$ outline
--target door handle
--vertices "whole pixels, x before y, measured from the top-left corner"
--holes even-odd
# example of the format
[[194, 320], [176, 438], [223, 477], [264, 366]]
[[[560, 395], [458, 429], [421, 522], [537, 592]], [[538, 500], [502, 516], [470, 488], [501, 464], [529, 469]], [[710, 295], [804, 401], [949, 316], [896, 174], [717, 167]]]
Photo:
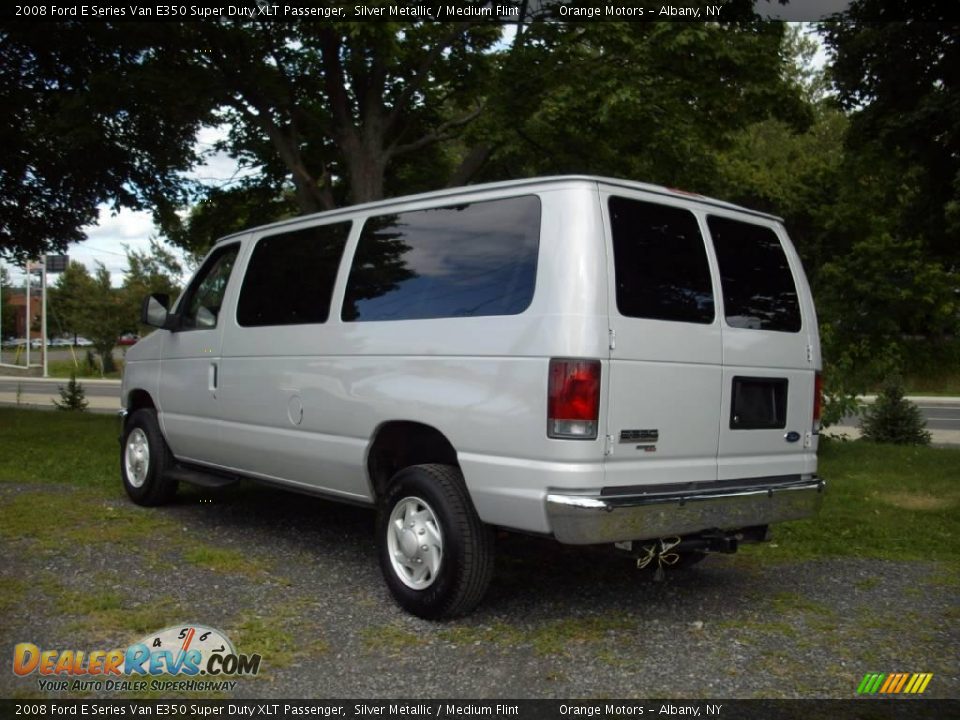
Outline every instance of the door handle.
[[218, 366], [216, 362], [211, 362], [208, 373], [208, 388], [211, 393], [216, 393], [218, 380]]

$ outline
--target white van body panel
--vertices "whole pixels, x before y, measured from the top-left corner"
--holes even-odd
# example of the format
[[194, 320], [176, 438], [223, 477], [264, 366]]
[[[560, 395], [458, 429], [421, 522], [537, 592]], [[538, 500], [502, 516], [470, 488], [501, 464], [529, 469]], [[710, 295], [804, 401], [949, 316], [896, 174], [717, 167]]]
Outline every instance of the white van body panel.
[[[721, 322], [719, 313], [709, 325], [622, 316], [617, 307], [609, 201], [612, 196], [689, 210], [690, 201], [609, 185], [600, 185], [600, 198], [604, 213], [604, 231], [609, 270], [608, 289], [609, 321], [614, 332], [609, 364], [610, 386], [615, 389], [608, 402], [607, 433], [612, 437], [610, 453], [606, 461], [606, 485], [612, 487], [655, 485], [668, 482], [702, 482], [717, 480], [717, 452], [719, 433], [716, 413], [707, 409], [719, 407], [721, 388], [722, 348]], [[621, 440], [621, 433], [630, 430], [657, 431], [657, 441], [651, 442]]]
[[[453, 446], [476, 512], [488, 524], [565, 538], [551, 522], [547, 497], [600, 496], [602, 489], [813, 473], [816, 469], [816, 438], [784, 448], [783, 431], [729, 431], [722, 420], [730, 414], [730, 381], [735, 374], [786, 377], [791, 385], [788, 427], [810, 432], [814, 373], [820, 362], [812, 301], [798, 259], [778, 220], [706, 198], [690, 197], [654, 186], [597, 178], [565, 177], [477, 186], [355, 207], [279, 223], [220, 240], [218, 247], [237, 242], [240, 247], [216, 330], [157, 331], [128, 351], [122, 399], [127, 408], [134, 390], [148, 394], [155, 404], [167, 442], [178, 460], [366, 504], [378, 500], [366, 460], [380, 427], [395, 421], [415, 422], [438, 430]], [[539, 197], [541, 218], [535, 289], [529, 308], [515, 315], [356, 322], [342, 321], [340, 311], [364, 220], [381, 215], [523, 196]], [[689, 209], [696, 217], [706, 244], [717, 309], [713, 323], [693, 325], [621, 317], [616, 309], [607, 198], [615, 194]], [[237, 296], [256, 244], [264, 236], [346, 220], [352, 223], [332, 292], [329, 319], [318, 324], [244, 327], [236, 321]], [[724, 320], [717, 265], [704, 220], [712, 212], [774, 227], [788, 252], [801, 300], [804, 328], [796, 337], [727, 327]], [[550, 358], [598, 359], [601, 363], [600, 412], [596, 439], [560, 440], [547, 437], [547, 383]], [[656, 453], [617, 442], [621, 429], [659, 429]]]

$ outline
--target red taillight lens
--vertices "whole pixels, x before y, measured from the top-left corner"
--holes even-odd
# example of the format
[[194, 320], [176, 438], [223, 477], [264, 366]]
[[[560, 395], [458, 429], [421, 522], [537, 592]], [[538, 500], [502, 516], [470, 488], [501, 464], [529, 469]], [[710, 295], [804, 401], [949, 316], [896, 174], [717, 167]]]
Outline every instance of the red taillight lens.
[[819, 433], [823, 401], [823, 379], [821, 373], [817, 372], [815, 378], [815, 383], [813, 403], [813, 433]]
[[597, 360], [573, 360], [551, 359], [549, 366], [547, 435], [551, 438], [572, 439], [595, 439], [597, 434], [600, 397], [601, 363]]

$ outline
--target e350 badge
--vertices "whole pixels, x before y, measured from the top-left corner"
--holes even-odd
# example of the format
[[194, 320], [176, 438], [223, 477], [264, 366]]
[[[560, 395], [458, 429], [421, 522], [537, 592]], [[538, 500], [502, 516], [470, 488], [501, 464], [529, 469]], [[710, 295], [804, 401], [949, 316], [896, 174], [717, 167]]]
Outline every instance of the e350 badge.
[[[42, 650], [34, 643], [19, 643], [14, 648], [13, 671], [17, 676], [28, 676], [35, 672], [42, 677], [67, 676], [74, 680], [68, 689], [103, 690], [142, 690], [141, 683], [120, 682], [107, 679], [118, 676], [186, 676], [194, 680], [197, 676], [232, 677], [257, 675], [262, 657], [258, 654], [238, 654], [227, 636], [219, 630], [196, 624], [185, 624], [168, 627], [150, 635], [124, 649], [100, 650]], [[182, 687], [175, 685], [152, 683], [151, 689], [221, 689], [218, 683], [194, 681]], [[68, 680], [57, 682], [51, 679], [41, 683], [41, 690], [67, 690]], [[89, 681], [77, 682], [80, 676], [101, 676], [105, 678], [91, 677]]]

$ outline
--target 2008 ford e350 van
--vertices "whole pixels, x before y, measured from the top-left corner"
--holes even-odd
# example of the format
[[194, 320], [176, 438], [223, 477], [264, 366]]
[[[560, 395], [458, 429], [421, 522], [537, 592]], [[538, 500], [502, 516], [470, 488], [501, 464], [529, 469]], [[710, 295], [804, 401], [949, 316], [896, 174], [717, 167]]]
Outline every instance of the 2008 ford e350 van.
[[380, 563], [388, 586], [401, 607], [424, 618], [467, 613], [483, 596], [493, 569], [494, 527], [552, 536], [564, 544], [610, 543], [656, 563], [693, 562], [710, 552], [736, 550], [737, 543], [764, 540], [770, 523], [807, 517], [819, 509], [825, 484], [816, 476], [820, 352], [814, 307], [800, 261], [779, 219], [712, 199], [633, 182], [591, 177], [559, 177], [483, 185], [373, 203], [290, 220], [225, 237], [217, 243], [172, 309], [161, 295], [145, 299], [143, 321], [160, 329], [129, 349], [123, 383], [122, 480], [133, 501], [150, 506], [172, 498], [179, 480], [215, 484], [250, 478], [377, 508]]

